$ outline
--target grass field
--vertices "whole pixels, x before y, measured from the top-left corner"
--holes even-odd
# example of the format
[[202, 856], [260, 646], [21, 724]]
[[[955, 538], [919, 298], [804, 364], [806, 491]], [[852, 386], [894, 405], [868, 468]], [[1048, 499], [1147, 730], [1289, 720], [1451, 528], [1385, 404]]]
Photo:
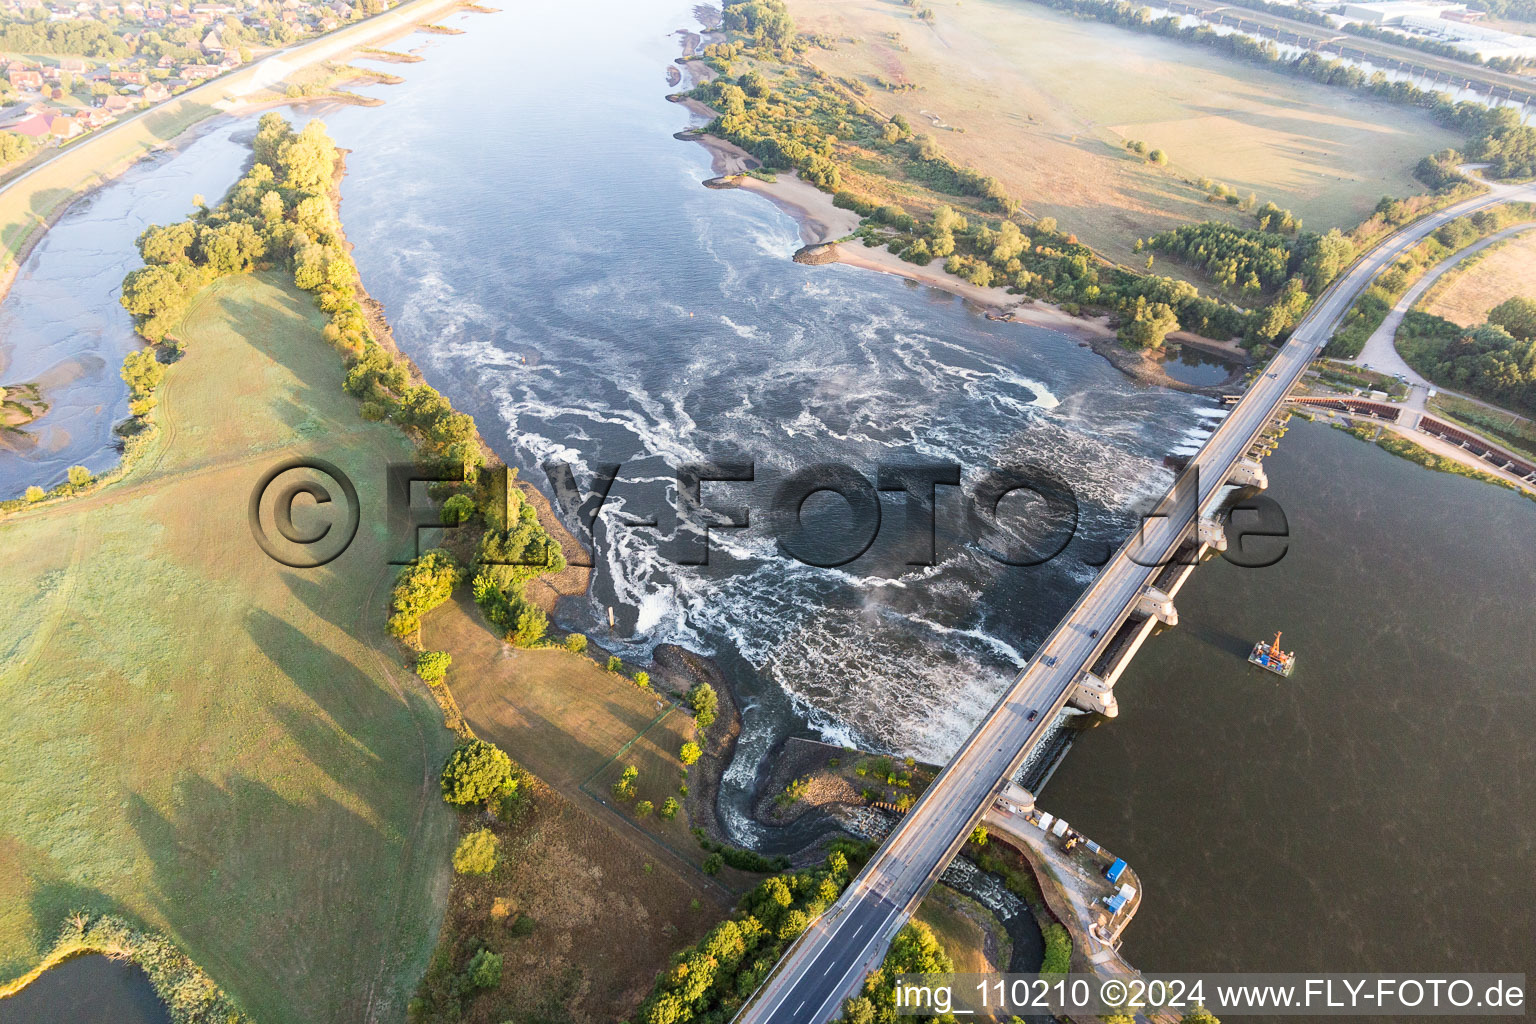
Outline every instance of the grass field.
[[[1266, 71], [1197, 48], [1065, 16], [1022, 0], [933, 0], [934, 27], [916, 20], [900, 0], [789, 0], [798, 26], [837, 39], [832, 51], [812, 50], [809, 59], [832, 74], [860, 79], [871, 87], [866, 99], [885, 114], [903, 113], [919, 132], [929, 132], [953, 158], [999, 178], [1033, 217], [1049, 216], [1115, 261], [1141, 263], [1131, 252], [1133, 240], [1185, 222], [1215, 217], [1253, 223], [1246, 215], [1223, 203], [1211, 203], [1193, 181], [1205, 176], [1292, 210], [1312, 229], [1349, 228], [1365, 217], [1383, 194], [1404, 195], [1425, 190], [1409, 173], [1419, 157], [1464, 141], [1415, 111]], [[1160, 169], [1125, 150], [1130, 139], [1167, 151], [1172, 163]], [[889, 92], [873, 84], [875, 76], [919, 86], [914, 91]]]
[[664, 857], [640, 835], [606, 827], [577, 805], [540, 783], [534, 784], [532, 816], [506, 832], [502, 864], [490, 877], [456, 879], [441, 956], [458, 968], [482, 944], [506, 957], [500, 986], [469, 1001], [462, 1019], [466, 1024], [501, 1024], [506, 1021], [606, 1024], [627, 1019], [675, 950], [685, 948], [726, 915], [731, 899], [723, 893], [700, 888], [693, 872]]
[[[648, 799], [658, 810], [669, 796], [684, 802], [679, 786], [684, 777], [678, 753], [683, 743], [697, 738], [692, 717], [651, 692], [640, 689], [585, 656], [574, 656], [560, 649], [518, 650], [488, 630], [470, 596], [463, 592], [424, 619], [422, 637], [424, 647], [451, 652], [454, 661], [447, 681], [468, 724], [479, 737], [491, 741], [567, 799], [602, 818], [602, 827], [645, 835], [695, 869], [709, 856], [692, 836], [686, 814], [681, 810], [673, 820], [635, 816], [635, 804]], [[620, 801], [610, 789], [629, 763], [639, 770], [634, 801]], [[719, 878], [730, 889], [741, 890], [749, 877], [728, 869]], [[694, 880], [705, 892], [720, 891], [700, 873]]]
[[[31, 965], [71, 909], [114, 910], [169, 935], [264, 1023], [397, 1019], [428, 958], [444, 901], [454, 821], [441, 801], [436, 775], [453, 741], [436, 706], [399, 662], [381, 624], [390, 579], [381, 511], [384, 461], [409, 458], [408, 444], [392, 426], [364, 423], [341, 388], [342, 362], [321, 336], [322, 315], [275, 275], [224, 278], [198, 297], [182, 332], [189, 352], [168, 373], [159, 410], [162, 438], [125, 480], [95, 494], [0, 520], [1, 685], [7, 701], [0, 760], [0, 978], [15, 977]], [[315, 455], [337, 464], [357, 482], [365, 523], [346, 554], [321, 570], [290, 570], [260, 555], [245, 521], [248, 495], [266, 468], [295, 455]]]
[[1468, 263], [1451, 271], [1434, 286], [1419, 308], [1466, 327], [1483, 324], [1490, 309], [1517, 295], [1536, 298], [1536, 226], [1529, 230], [1495, 245], [1481, 255], [1470, 258]]
[[[712, 879], [701, 868], [708, 854], [693, 837], [683, 808], [671, 821], [635, 814], [637, 802], [648, 799], [657, 810], [669, 796], [682, 804], [680, 746], [696, 734], [691, 715], [583, 656], [556, 649], [516, 649], [489, 630], [469, 595], [462, 592], [424, 618], [421, 639], [427, 649], [448, 651], [454, 659], [446, 682], [468, 726], [537, 776], [534, 818], [507, 833], [507, 864], [487, 880], [457, 878], [439, 954], [456, 969], [482, 944], [509, 957], [500, 987], [477, 997], [466, 1007], [466, 1022], [494, 1024], [507, 1019], [604, 1023], [627, 1017], [675, 952], [693, 941], [727, 914], [736, 897], [763, 877], [727, 867]], [[628, 763], [639, 769], [634, 800], [619, 800], [610, 790]], [[514, 925], [524, 912], [535, 922], [531, 934], [520, 938]]]

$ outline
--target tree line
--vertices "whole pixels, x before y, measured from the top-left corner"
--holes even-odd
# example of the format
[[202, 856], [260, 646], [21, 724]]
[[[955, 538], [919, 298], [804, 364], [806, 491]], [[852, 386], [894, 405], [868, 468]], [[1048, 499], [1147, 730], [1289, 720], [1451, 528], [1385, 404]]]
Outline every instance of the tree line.
[[693, 946], [676, 953], [637, 1012], [635, 1020], [641, 1024], [726, 1024], [772, 969], [787, 946], [805, 930], [811, 921], [834, 903], [854, 874], [852, 859], [863, 859], [863, 847], [843, 841], [836, 843], [820, 867], [769, 877], [743, 898], [734, 915], [713, 928]]

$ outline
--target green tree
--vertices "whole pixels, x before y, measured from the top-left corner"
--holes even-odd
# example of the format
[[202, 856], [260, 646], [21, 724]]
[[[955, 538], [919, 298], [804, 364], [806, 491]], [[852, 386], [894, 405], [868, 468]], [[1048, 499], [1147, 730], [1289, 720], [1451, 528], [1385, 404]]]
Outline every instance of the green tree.
[[424, 554], [413, 564], [405, 566], [398, 575], [392, 598], [394, 612], [387, 623], [394, 636], [405, 636], [413, 633], [419, 628], [421, 617], [447, 600], [460, 579], [460, 570], [449, 553], [441, 549], [432, 549]]
[[718, 708], [718, 695], [709, 683], [699, 683], [688, 693], [688, 701], [700, 730], [707, 730], [716, 719]]
[[987, 828], [983, 825], [978, 825], [974, 828], [969, 840], [980, 847], [986, 847], [989, 836]]
[[1170, 306], [1160, 302], [1147, 302], [1145, 296], [1138, 296], [1135, 301], [1126, 311], [1117, 335], [1121, 341], [1129, 347], [1145, 349], [1161, 347], [1168, 333], [1179, 328], [1178, 319]]
[[25, 492], [25, 499], [30, 503], [34, 503], [42, 501], [46, 496], [44, 489], [36, 485], [30, 485]]
[[642, 670], [636, 672], [633, 678], [635, 685], [642, 689], [648, 689], [650, 685], [650, 678], [648, 672]]
[[462, 875], [479, 876], [490, 874], [499, 865], [501, 845], [499, 838], [489, 828], [482, 828], [463, 837], [454, 851], [452, 861], [455, 872]]
[[718, 875], [724, 866], [724, 858], [720, 853], [716, 852], [709, 855], [704, 861], [702, 866], [705, 873], [712, 876]]
[[165, 369], [152, 349], [141, 349], [130, 353], [125, 357], [121, 371], [121, 377], [128, 386], [133, 399], [141, 399], [149, 396], [159, 387], [163, 380]]
[[456, 806], [464, 806], [476, 804], [510, 790], [517, 785], [512, 762], [507, 754], [494, 745], [475, 738], [457, 747], [445, 765], [441, 780], [445, 801]]
[[456, 527], [468, 521], [474, 513], [475, 509], [474, 502], [469, 496], [462, 494], [451, 495], [445, 502], [441, 510], [441, 522], [446, 527]]
[[416, 663], [416, 670], [419, 677], [429, 684], [436, 684], [442, 682], [452, 661], [451, 655], [447, 652], [439, 651], [424, 651], [419, 654]]
[[566, 637], [565, 646], [568, 651], [579, 654], [585, 652], [588, 646], [588, 639], [583, 633], [573, 633]]
[[470, 988], [496, 988], [500, 983], [503, 965], [503, 958], [487, 949], [480, 949], [466, 966], [465, 979]]
[[617, 673], [622, 672], [623, 667], [621, 658], [616, 655], [610, 655], [607, 660], [606, 667], [608, 672]]
[[626, 766], [618, 780], [612, 785], [612, 791], [615, 797], [623, 802], [633, 798], [636, 794], [636, 788], [635, 784], [639, 774], [638, 769], [635, 765], [631, 764]]
[[1503, 327], [1513, 338], [1529, 341], [1536, 338], [1536, 299], [1517, 296], [1506, 300], [1493, 308], [1487, 315], [1487, 322]]
[[635, 813], [637, 817], [642, 818], [649, 816], [654, 811], [654, 806], [652, 802], [648, 800], [641, 800], [635, 806]]
[[93, 475], [86, 467], [77, 465], [69, 468], [67, 472], [68, 483], [72, 486], [77, 488], [87, 486], [93, 479]]
[[537, 646], [543, 639], [547, 631], [548, 625], [547, 617], [543, 610], [530, 602], [525, 602], [518, 612], [515, 626], [510, 638], [514, 646], [521, 648], [529, 648]]
[[672, 797], [668, 797], [663, 803], [658, 812], [658, 816], [665, 820], [672, 820], [678, 812], [680, 806], [677, 800]]
[[679, 753], [679, 759], [684, 766], [689, 766], [697, 762], [701, 756], [702, 751], [698, 743], [689, 740], [682, 744]]

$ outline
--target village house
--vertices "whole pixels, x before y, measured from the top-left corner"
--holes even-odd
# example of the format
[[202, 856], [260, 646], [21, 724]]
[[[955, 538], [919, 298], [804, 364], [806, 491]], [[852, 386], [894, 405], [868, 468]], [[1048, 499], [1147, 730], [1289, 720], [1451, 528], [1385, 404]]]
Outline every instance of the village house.
[[13, 63], [8, 71], [8, 81], [12, 88], [19, 91], [40, 91], [43, 86], [43, 77], [39, 70], [25, 68]]
[[115, 83], [133, 85], [145, 85], [148, 81], [147, 71], [133, 69], [115, 69], [111, 72], [110, 80]]
[[144, 99], [150, 103], [156, 103], [164, 101], [170, 97], [170, 91], [162, 82], [152, 82], [146, 86], [142, 94]]

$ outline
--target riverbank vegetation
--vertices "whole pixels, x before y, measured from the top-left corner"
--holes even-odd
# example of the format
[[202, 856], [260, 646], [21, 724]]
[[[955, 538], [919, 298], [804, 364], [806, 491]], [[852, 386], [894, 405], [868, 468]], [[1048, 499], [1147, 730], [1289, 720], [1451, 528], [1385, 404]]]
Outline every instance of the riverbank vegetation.
[[[1449, 150], [1421, 162], [1418, 171], [1438, 189], [1433, 197], [1384, 201], [1353, 231], [1305, 232], [1300, 217], [1271, 201], [1242, 200], [1237, 191], [1202, 178], [1207, 196], [1252, 214], [1252, 229], [1214, 220], [1171, 228], [1133, 246], [1164, 253], [1202, 272], [1222, 294], [1239, 298], [1254, 311], [1201, 293], [1187, 281], [1112, 266], [1049, 218], [1028, 220], [1000, 181], [950, 159], [932, 135], [923, 133], [901, 114], [886, 117], [867, 103], [868, 92], [851, 79], [830, 76], [802, 56], [816, 41], [795, 33], [787, 11], [778, 0], [728, 4], [725, 24], [742, 34], [709, 48], [709, 62], [719, 76], [692, 89], [691, 97], [718, 112], [706, 130], [741, 147], [772, 171], [793, 170], [863, 218], [858, 233], [866, 246], [885, 246], [908, 262], [924, 265], [940, 259], [945, 271], [979, 287], [998, 287], [1013, 295], [1050, 301], [1073, 313], [1108, 313], [1118, 327], [1117, 336], [1128, 348], [1155, 348], [1180, 328], [1218, 339], [1240, 338], [1249, 347], [1282, 341], [1322, 289], [1367, 246], [1398, 224], [1475, 192], [1477, 187], [1453, 169], [1460, 155]], [[1507, 114], [1491, 113], [1471, 103], [1434, 107], [1437, 117], [1475, 134], [1472, 145], [1479, 148], [1508, 130]], [[772, 14], [772, 39], [745, 34]]]
[[1501, 477], [1487, 472], [1465, 462], [1434, 452], [1413, 440], [1371, 422], [1356, 422], [1342, 429], [1358, 439], [1371, 443], [1385, 451], [1429, 469], [1492, 484], [1516, 492], [1536, 502], [1536, 495]]
[[1448, 320], [1416, 310], [1407, 313], [1397, 335], [1397, 349], [1414, 369], [1442, 387], [1462, 391], [1529, 416], [1536, 415], [1536, 300], [1516, 296], [1489, 312], [1487, 323], [1466, 329]]
[[202, 969], [165, 937], [142, 930], [119, 917], [75, 912], [69, 915], [56, 942], [35, 971], [11, 985], [0, 986], [0, 997], [6, 996], [48, 969], [76, 956], [97, 954], [134, 964], [144, 971], [174, 1024], [252, 1024], [252, 1020]]
[[675, 954], [634, 1017], [638, 1024], [682, 1024], [729, 1019], [774, 967], [782, 953], [822, 912], [834, 903], [869, 853], [860, 844], [836, 841], [823, 864], [817, 868], [774, 876], [762, 882], [740, 902], [736, 913], [713, 928], [693, 946]]

